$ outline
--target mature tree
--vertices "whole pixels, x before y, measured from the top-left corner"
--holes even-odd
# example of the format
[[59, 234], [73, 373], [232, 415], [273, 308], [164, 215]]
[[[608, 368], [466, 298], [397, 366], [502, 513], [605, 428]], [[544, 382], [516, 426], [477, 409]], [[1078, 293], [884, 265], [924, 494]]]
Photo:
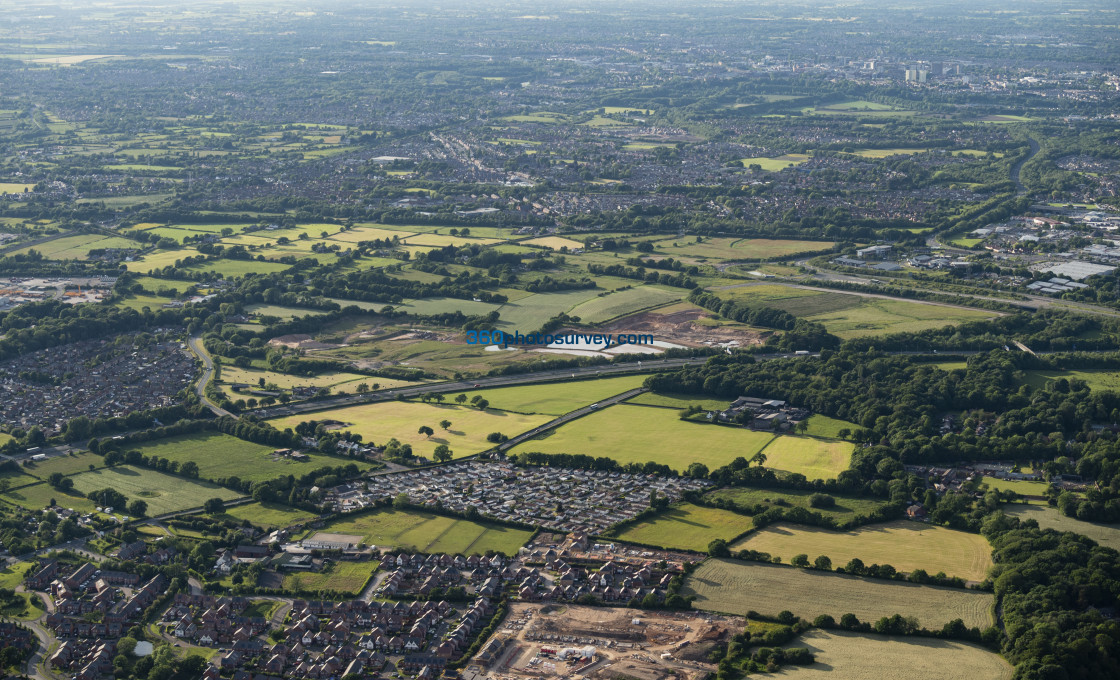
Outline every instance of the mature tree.
[[429, 438], [434, 434], [434, 430], [430, 427], [425, 425], [418, 428], [418, 433], [424, 435]]
[[831, 560], [828, 556], [820, 555], [815, 559], [814, 564], [814, 568], [822, 570], [832, 570], [832, 565]]
[[215, 497], [207, 500], [203, 505], [204, 511], [208, 514], [218, 514], [223, 512], [224, 508], [224, 502], [221, 498]]
[[146, 515], [148, 508], [146, 501], [139, 499], [135, 499], [128, 504], [127, 508], [128, 514], [138, 517], [142, 517]]
[[444, 419], [439, 422], [439, 426], [444, 430], [448, 430], [452, 424], [452, 422], [448, 420]]
[[451, 460], [452, 456], [452, 452], [446, 444], [441, 444], [436, 447], [433, 453], [433, 459], [437, 462], [445, 462]]
[[459, 405], [464, 403], [469, 399], [465, 393], [460, 393], [455, 398], [455, 400]]

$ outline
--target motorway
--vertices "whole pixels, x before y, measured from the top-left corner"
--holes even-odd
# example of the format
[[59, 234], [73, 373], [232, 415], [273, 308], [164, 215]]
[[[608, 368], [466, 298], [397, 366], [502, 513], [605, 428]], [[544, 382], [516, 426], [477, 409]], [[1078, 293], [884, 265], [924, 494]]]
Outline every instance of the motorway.
[[571, 411], [528, 431], [511, 438], [497, 447], [498, 451], [505, 451], [548, 430], [552, 429], [570, 421], [592, 413], [603, 407], [618, 403], [647, 391], [646, 387], [632, 389], [602, 400], [596, 403]]

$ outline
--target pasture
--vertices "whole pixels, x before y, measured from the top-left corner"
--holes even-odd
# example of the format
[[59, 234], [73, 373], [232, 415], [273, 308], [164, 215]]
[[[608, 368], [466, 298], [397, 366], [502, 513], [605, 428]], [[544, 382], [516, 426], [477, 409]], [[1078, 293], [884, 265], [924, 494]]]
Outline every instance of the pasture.
[[245, 383], [251, 386], [260, 386], [260, 380], [264, 379], [264, 385], [286, 390], [297, 386], [310, 387], [334, 387], [354, 383], [351, 387], [364, 382], [371, 386], [375, 383], [389, 389], [404, 384], [412, 384], [405, 381], [372, 377], [354, 373], [331, 372], [313, 376], [300, 376], [253, 368], [245, 368], [223, 365], [221, 371], [221, 381], [228, 384]]
[[636, 404], [667, 407], [678, 409], [684, 409], [691, 405], [696, 405], [705, 410], [725, 410], [731, 402], [708, 396], [672, 393], [645, 392], [627, 400], [626, 404]]
[[421, 552], [459, 554], [481, 554], [491, 550], [513, 556], [529, 539], [531, 532], [484, 522], [476, 522], [413, 510], [382, 509], [353, 516], [345, 516], [326, 525], [320, 531], [363, 536], [366, 545], [388, 548], [404, 548]]
[[255, 502], [247, 504], [234, 506], [226, 509], [222, 516], [239, 520], [247, 520], [255, 526], [268, 530], [290, 526], [308, 521], [315, 518], [315, 515], [306, 511], [274, 503], [263, 503]]
[[11, 503], [30, 510], [39, 510], [49, 506], [51, 499], [55, 500], [59, 507], [72, 509], [78, 512], [93, 512], [96, 506], [90, 499], [66, 493], [43, 482], [32, 485], [10, 490], [1, 495], [0, 498]]
[[808, 428], [805, 432], [807, 435], [826, 438], [838, 438], [840, 430], [847, 429], [852, 433], [859, 427], [852, 423], [819, 414], [814, 414], [807, 420]]
[[284, 320], [289, 320], [300, 317], [311, 316], [318, 316], [326, 313], [321, 310], [260, 303], [246, 305], [244, 308], [247, 315], [254, 316], [264, 316], [275, 317]]
[[835, 479], [840, 473], [849, 468], [854, 444], [842, 441], [817, 439], [810, 437], [785, 435], [774, 438], [762, 451], [766, 458], [766, 465], [776, 469], [801, 474], [811, 480], [822, 480]]
[[[486, 441], [486, 436], [493, 432], [501, 432], [511, 437], [550, 420], [551, 416], [529, 415], [491, 409], [483, 411], [470, 407], [446, 403], [442, 405], [407, 402], [383, 402], [286, 417], [270, 421], [277, 428], [295, 427], [299, 422], [309, 420], [335, 420], [346, 424], [343, 429], [361, 434], [367, 443], [374, 442], [382, 446], [391, 438], [411, 445], [415, 455], [430, 458], [438, 445], [445, 444], [450, 447], [456, 458], [471, 455], [491, 448], [492, 444]], [[418, 433], [419, 427], [425, 425], [436, 430], [430, 438]], [[441, 429], [438, 423], [446, 419], [452, 423], [449, 429]]]
[[1007, 504], [1002, 507], [1005, 514], [1023, 520], [1034, 519], [1042, 529], [1053, 529], [1057, 531], [1067, 531], [1080, 534], [1089, 538], [1106, 547], [1120, 550], [1120, 526], [1087, 522], [1065, 516], [1056, 508], [1045, 505], [1023, 504]]
[[1014, 669], [999, 655], [975, 645], [936, 639], [912, 637], [891, 637], [814, 629], [806, 632], [787, 645], [791, 647], [804, 647], [814, 654], [816, 663], [806, 666], [788, 666], [771, 676], [785, 680], [877, 680], [896, 676], [901, 668], [908, 677], [930, 680], [1011, 680]]
[[706, 497], [710, 499], [725, 499], [741, 506], [762, 505], [768, 507], [799, 507], [833, 517], [842, 522], [859, 515], [868, 515], [883, 505], [883, 501], [832, 495], [835, 499], [835, 505], [829, 508], [813, 508], [810, 504], [810, 496], [817, 492], [806, 490], [791, 490], [755, 489], [744, 487], [732, 487], [712, 491]]
[[904, 520], [894, 522], [861, 527], [851, 531], [839, 532], [812, 527], [793, 527], [781, 524], [769, 526], [742, 539], [732, 548], [756, 550], [779, 556], [786, 561], [799, 554], [808, 554], [810, 561], [821, 555], [829, 556], [834, 567], [842, 566], [855, 557], [867, 564], [890, 564], [903, 573], [923, 569], [932, 576], [940, 572], [971, 581], [983, 581], [993, 564], [990, 544], [980, 535]]
[[928, 148], [878, 148], [874, 149], [863, 149], [853, 152], [854, 155], [865, 158], [878, 159], [901, 155], [911, 155], [929, 152]]
[[710, 238], [698, 243], [680, 238], [655, 241], [654, 245], [658, 253], [677, 258], [684, 257], [700, 261], [708, 259], [727, 260], [756, 260], [793, 255], [798, 253], [819, 251], [831, 247], [834, 243], [827, 241], [807, 241], [772, 239], [762, 239]]
[[825, 312], [806, 317], [810, 321], [822, 323], [830, 333], [845, 339], [892, 333], [913, 332], [955, 324], [989, 319], [997, 315], [988, 311], [891, 299], [866, 298], [857, 306], [834, 312]]
[[514, 451], [529, 452], [585, 454], [595, 456], [607, 456], [621, 463], [653, 461], [683, 471], [691, 462], [702, 462], [712, 470], [725, 465], [738, 456], [749, 458], [773, 439], [772, 434], [716, 425], [681, 421], [674, 411], [624, 404], [619, 404], [565, 424], [540, 439], [529, 440], [514, 447]]
[[544, 323], [561, 312], [568, 312], [578, 305], [590, 300], [595, 300], [600, 291], [595, 289], [576, 289], [578, 290], [536, 293], [518, 300], [512, 300], [502, 305], [498, 310], [500, 317], [498, 326], [504, 330], [513, 331], [530, 332], [538, 330]]
[[136, 249], [141, 247], [140, 243], [126, 238], [96, 234], [77, 234], [54, 239], [37, 245], [17, 250], [13, 254], [25, 254], [31, 250], [39, 252], [44, 258], [52, 260], [82, 260], [87, 259], [91, 250], [115, 248], [120, 249]]
[[[490, 408], [528, 414], [542, 414], [558, 416], [637, 387], [641, 386], [647, 376], [638, 375], [533, 385], [474, 390], [462, 393], [470, 397], [480, 395], [489, 401]], [[447, 403], [453, 402], [459, 394], [446, 394]]]
[[549, 236], [545, 237], [539, 237], [519, 242], [525, 245], [543, 246], [555, 250], [559, 250], [566, 247], [570, 250], [577, 249], [581, 249], [585, 247], [582, 242], [567, 238], [555, 236]]
[[95, 467], [101, 467], [105, 464], [102, 456], [86, 452], [74, 455], [54, 456], [45, 461], [34, 463], [30, 466], [25, 467], [26, 471], [35, 476], [44, 479], [57, 472], [65, 475], [69, 475], [88, 470], [91, 465]]
[[642, 310], [680, 300], [684, 296], [680, 289], [670, 289], [647, 285], [636, 287], [593, 298], [576, 306], [570, 311], [570, 315], [579, 317], [582, 323], [597, 324]]
[[218, 480], [233, 477], [249, 481], [265, 481], [288, 475], [300, 476], [325, 465], [348, 464], [353, 462], [366, 469], [367, 464], [347, 459], [337, 459], [309, 452], [310, 461], [300, 462], [273, 456], [274, 448], [240, 439], [223, 433], [211, 432], [202, 432], [146, 442], [128, 448], [140, 451], [146, 457], [158, 457], [182, 464], [190, 461], [198, 465], [201, 478]]
[[668, 548], [706, 552], [710, 542], [717, 539], [730, 541], [752, 527], [751, 517], [729, 511], [683, 503], [667, 509], [650, 518], [628, 526], [618, 532], [609, 532], [609, 536], [620, 540]]
[[[129, 466], [121, 466], [82, 473], [72, 477], [76, 489], [84, 494], [107, 488], [115, 489], [131, 500], [144, 500], [148, 505], [148, 516], [154, 516], [201, 506], [205, 500], [215, 497], [230, 500], [239, 496], [234, 492], [207, 482], [192, 480]], [[113, 508], [119, 512], [124, 509]]]
[[882, 617], [897, 614], [916, 617], [923, 627], [940, 628], [949, 621], [960, 618], [969, 626], [986, 627], [992, 624], [991, 609], [995, 597], [989, 593], [863, 578], [785, 566], [720, 559], [708, 559], [689, 576], [679, 594], [685, 596], [695, 595], [694, 608], [743, 616], [751, 609], [771, 617], [786, 609], [810, 621], [818, 615], [827, 614], [838, 620], [845, 612], [854, 614], [862, 621], [875, 621]]
[[1043, 481], [1013, 480], [1008, 480], [991, 477], [983, 477], [982, 482], [992, 489], [1003, 491], [1012, 491], [1023, 496], [1044, 497], [1049, 485]]
[[1036, 389], [1043, 388], [1049, 382], [1063, 379], [1070, 380], [1080, 380], [1086, 383], [1091, 390], [1106, 391], [1120, 391], [1120, 371], [1112, 369], [1073, 369], [1069, 370], [1032, 370], [1025, 373], [1025, 383]]

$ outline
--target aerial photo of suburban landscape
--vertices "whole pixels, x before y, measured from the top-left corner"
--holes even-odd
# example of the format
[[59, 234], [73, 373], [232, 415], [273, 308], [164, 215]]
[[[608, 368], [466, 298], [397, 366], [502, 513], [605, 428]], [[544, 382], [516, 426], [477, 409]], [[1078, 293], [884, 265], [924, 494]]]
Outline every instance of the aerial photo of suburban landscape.
[[64, 680], [1104, 680], [1120, 678], [1120, 5], [1113, 0], [850, 0], [446, 0], [223, 1], [32, 0], [0, 3], [0, 678]]

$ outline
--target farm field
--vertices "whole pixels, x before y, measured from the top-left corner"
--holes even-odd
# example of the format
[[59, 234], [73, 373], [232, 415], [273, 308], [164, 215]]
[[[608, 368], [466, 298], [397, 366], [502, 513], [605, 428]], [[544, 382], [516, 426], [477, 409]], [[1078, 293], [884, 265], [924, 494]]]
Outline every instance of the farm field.
[[0, 496], [4, 500], [19, 506], [32, 510], [39, 510], [49, 506], [52, 497], [60, 507], [72, 509], [79, 512], [93, 512], [96, 506], [93, 502], [86, 498], [65, 493], [43, 482], [10, 490]]
[[121, 237], [107, 236], [99, 234], [78, 234], [63, 237], [18, 250], [10, 254], [25, 254], [30, 250], [34, 250], [42, 254], [44, 258], [53, 260], [86, 259], [90, 250], [111, 248], [134, 249], [141, 247], [141, 243]]
[[1034, 519], [1041, 528], [1078, 533], [1092, 539], [1103, 546], [1120, 550], [1120, 526], [1086, 522], [1065, 516], [1056, 508], [1045, 505], [1021, 504], [1006, 504], [1002, 509], [1007, 515], [1017, 517], [1021, 520]]
[[669, 407], [679, 409], [683, 409], [693, 404], [697, 405], [706, 410], [722, 410], [727, 408], [730, 402], [714, 398], [688, 394], [645, 392], [627, 400], [626, 403]]
[[735, 545], [732, 549], [751, 549], [782, 557], [786, 561], [799, 554], [808, 554], [811, 562], [817, 555], [827, 555], [835, 567], [844, 565], [853, 558], [858, 558], [866, 564], [890, 564], [903, 573], [923, 568], [930, 576], [940, 572], [972, 581], [982, 581], [992, 565], [991, 547], [982, 536], [906, 520], [861, 527], [852, 531], [838, 532], [812, 527], [794, 527], [781, 524], [773, 525], [749, 535]]
[[859, 427], [852, 423], [819, 414], [814, 414], [807, 420], [808, 428], [804, 433], [811, 436], [830, 438], [838, 438], [840, 430], [845, 429], [853, 432]]
[[313, 519], [315, 515], [306, 511], [274, 503], [263, 503], [255, 502], [247, 504], [234, 506], [226, 509], [223, 516], [240, 520], [248, 520], [252, 525], [267, 529], [271, 529], [290, 526]]
[[747, 284], [709, 290], [722, 299], [742, 300], [751, 303], [761, 303], [773, 308], [780, 309], [796, 316], [807, 316], [861, 306], [862, 299], [858, 296], [848, 294], [817, 291], [776, 284]]
[[992, 318], [995, 314], [987, 311], [928, 304], [899, 300], [864, 298], [860, 305], [836, 312], [824, 312], [804, 318], [823, 324], [829, 332], [843, 339], [891, 333], [913, 332], [955, 324]]
[[849, 468], [854, 444], [843, 441], [816, 439], [811, 437], [784, 435], [772, 440], [762, 451], [766, 457], [766, 465], [776, 469], [802, 474], [811, 480], [820, 479], [824, 480], [835, 479], [840, 473]]
[[684, 503], [669, 508], [656, 516], [626, 527], [622, 532], [610, 533], [611, 537], [619, 540], [677, 549], [706, 552], [710, 542], [717, 539], [732, 540], [752, 527], [751, 517], [729, 511]]
[[148, 516], [153, 516], [201, 506], [205, 500], [216, 497], [228, 500], [238, 497], [237, 493], [207, 482], [186, 479], [130, 466], [120, 466], [82, 473], [73, 477], [75, 489], [85, 494], [107, 488], [115, 489], [126, 496], [130, 501], [139, 499], [148, 502]]
[[936, 639], [911, 637], [904, 638], [836, 631], [810, 630], [786, 645], [790, 647], [804, 647], [814, 654], [817, 663], [807, 666], [788, 666], [771, 676], [791, 680], [876, 680], [891, 677], [904, 667], [907, 676], [927, 680], [1011, 680], [1013, 668], [999, 655], [975, 645]]
[[710, 238], [699, 243], [687, 241], [683, 238], [670, 238], [655, 241], [654, 245], [658, 253], [678, 258], [682, 257], [698, 259], [742, 260], [763, 259], [805, 252], [817, 251], [831, 247], [833, 243], [829, 241], [810, 241], [767, 239]]
[[[299, 422], [307, 420], [336, 420], [346, 424], [345, 429], [362, 435], [365, 442], [383, 445], [391, 438], [411, 445], [416, 456], [430, 457], [440, 443], [449, 446], [456, 458], [471, 455], [491, 448], [492, 444], [486, 441], [486, 436], [493, 432], [501, 432], [511, 437], [551, 420], [550, 416], [521, 414], [491, 409], [483, 412], [470, 407], [451, 404], [427, 404], [416, 402], [386, 402], [361, 405], [303, 415], [291, 416], [270, 421], [277, 428], [295, 427]], [[434, 429], [435, 433], [430, 438], [418, 433], [418, 427], [426, 425]], [[449, 420], [453, 424], [446, 431], [438, 426], [442, 420]]]
[[321, 590], [343, 592], [357, 596], [378, 566], [378, 561], [337, 561], [325, 572], [295, 572], [286, 574], [283, 581], [283, 588], [293, 591], [317, 591]]
[[[470, 397], [480, 395], [490, 401], [490, 408], [520, 413], [558, 416], [606, 398], [641, 386], [646, 376], [639, 375], [556, 383], [544, 383], [535, 385], [474, 390], [462, 393]], [[447, 403], [453, 402], [458, 394], [447, 394]]]
[[853, 155], [868, 158], [878, 159], [898, 155], [910, 155], [928, 152], [930, 150], [926, 148], [886, 148], [884, 149], [863, 149], [853, 152]]
[[10, 488], [33, 484], [41, 481], [38, 477], [32, 474], [34, 468], [28, 469], [22, 467], [18, 469], [0, 471], [0, 480], [4, 480], [8, 482]]
[[290, 389], [297, 386], [316, 387], [333, 387], [349, 383], [359, 384], [365, 382], [372, 386], [375, 382], [385, 388], [390, 388], [405, 384], [414, 384], [409, 382], [367, 376], [354, 373], [336, 372], [326, 373], [314, 376], [301, 376], [258, 369], [223, 365], [221, 371], [221, 382], [228, 384], [241, 383], [257, 386], [262, 377], [267, 385], [274, 385], [280, 389]]
[[602, 297], [595, 297], [574, 307], [569, 314], [579, 317], [583, 323], [597, 324], [641, 310], [682, 299], [684, 294], [678, 289], [672, 290], [648, 285], [644, 285], [627, 290], [611, 293]]
[[541, 237], [518, 242], [527, 245], [543, 246], [557, 251], [566, 246], [569, 250], [585, 248], [584, 243], [567, 238], [554, 236]]
[[595, 289], [579, 289], [569, 291], [536, 293], [522, 299], [505, 303], [498, 310], [500, 317], [498, 325], [502, 330], [528, 332], [536, 331], [547, 321], [561, 312], [566, 312], [586, 301], [595, 300], [599, 291]]
[[735, 487], [715, 490], [706, 495], [710, 499], [725, 499], [741, 506], [761, 504], [771, 507], [799, 507], [833, 517], [839, 521], [844, 521], [858, 515], [868, 515], [883, 505], [882, 501], [832, 495], [837, 503], [830, 508], [812, 508], [809, 501], [815, 491], [760, 489], [754, 489], [743, 487]]
[[284, 320], [288, 320], [299, 317], [310, 316], [316, 316], [326, 314], [322, 310], [267, 304], [251, 304], [245, 306], [245, 312], [249, 315], [277, 317]]
[[940, 629], [948, 621], [959, 618], [969, 627], [988, 627], [992, 622], [990, 610], [995, 598], [990, 593], [869, 579], [779, 565], [745, 562], [726, 559], [709, 559], [702, 563], [685, 582], [680, 595], [697, 597], [693, 608], [740, 615], [752, 610], [772, 616], [786, 609], [809, 621], [821, 614], [828, 614], [838, 620], [844, 613], [853, 613], [862, 621], [873, 621], [896, 613], [917, 618], [921, 626]]
[[59, 456], [51, 457], [46, 461], [34, 463], [32, 467], [24, 467], [27, 472], [37, 477], [44, 479], [57, 472], [66, 475], [72, 474], [88, 470], [90, 465], [101, 467], [105, 464], [102, 456], [87, 452], [76, 455]]
[[345, 517], [329, 523], [318, 531], [362, 536], [366, 545], [382, 547], [400, 547], [428, 553], [471, 554], [482, 554], [489, 550], [515, 555], [518, 549], [528, 541], [531, 532], [483, 522], [475, 522], [412, 510], [383, 509], [350, 517]]
[[[749, 457], [764, 447], [774, 435], [744, 429], [680, 421], [674, 411], [619, 404], [565, 424], [544, 437], [524, 442], [514, 448], [514, 452], [583, 453], [597, 456], [606, 455], [621, 463], [654, 461], [682, 471], [692, 462], [700, 462], [712, 469], [725, 465], [738, 456]], [[704, 446], [696, 446], [702, 437]]]
[[191, 461], [197, 464], [202, 478], [218, 480], [235, 476], [248, 481], [265, 481], [288, 475], [300, 476], [325, 465], [333, 465], [355, 463], [361, 468], [367, 468], [368, 464], [358, 461], [338, 459], [309, 452], [310, 461], [300, 462], [284, 459], [272, 459], [274, 448], [239, 439], [230, 435], [214, 432], [205, 432], [145, 442], [130, 447], [149, 457], [156, 456], [181, 464]]

